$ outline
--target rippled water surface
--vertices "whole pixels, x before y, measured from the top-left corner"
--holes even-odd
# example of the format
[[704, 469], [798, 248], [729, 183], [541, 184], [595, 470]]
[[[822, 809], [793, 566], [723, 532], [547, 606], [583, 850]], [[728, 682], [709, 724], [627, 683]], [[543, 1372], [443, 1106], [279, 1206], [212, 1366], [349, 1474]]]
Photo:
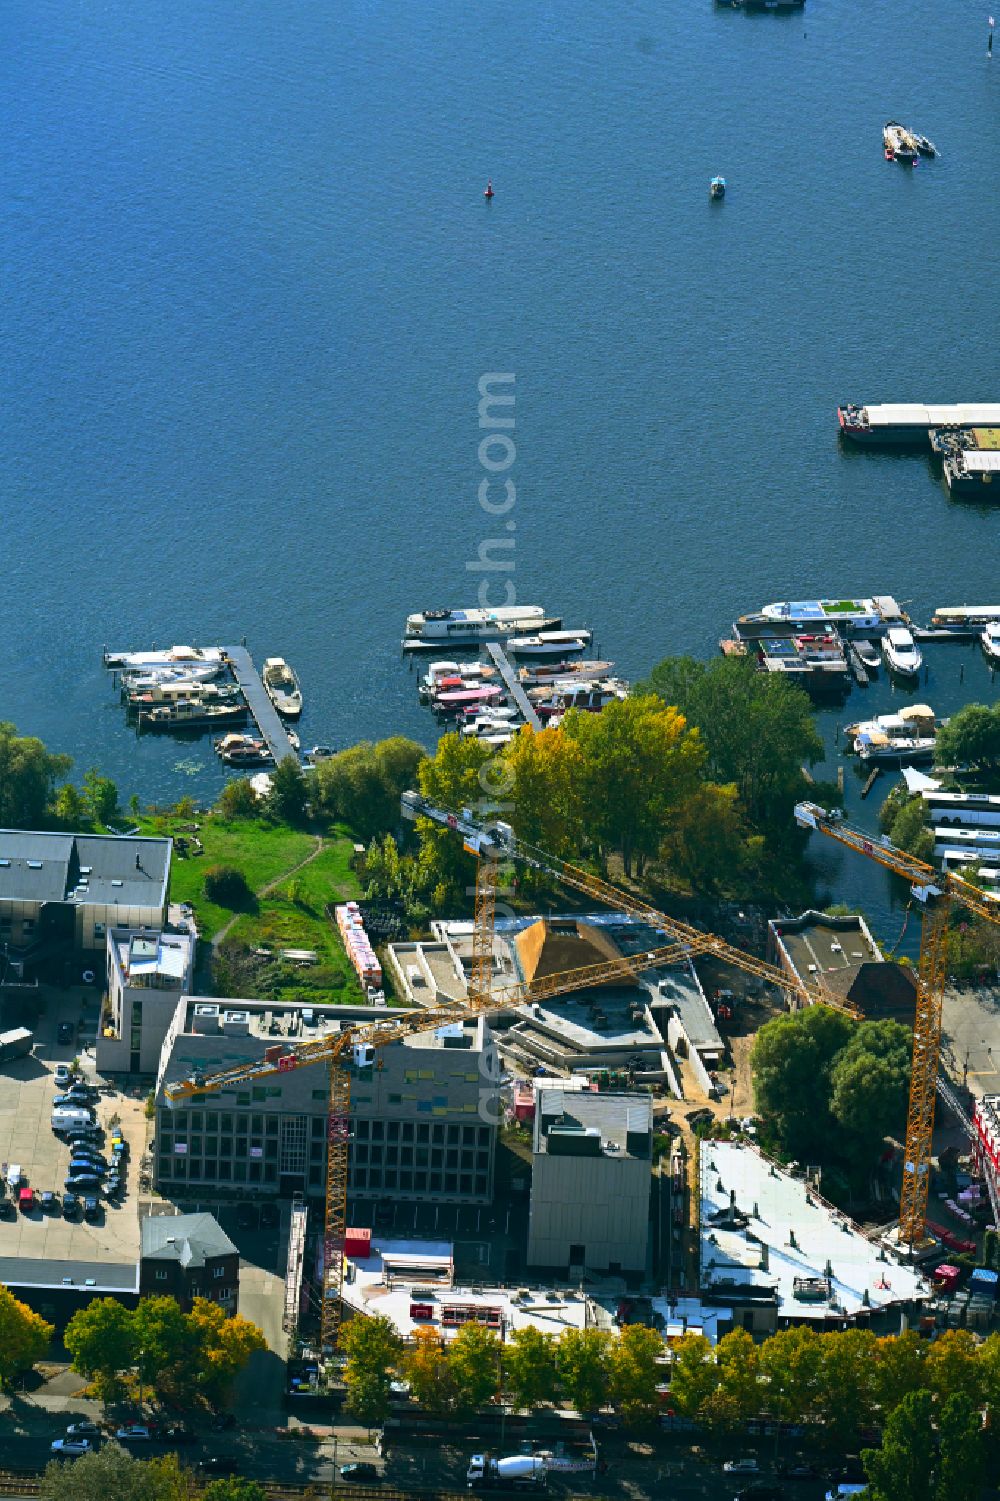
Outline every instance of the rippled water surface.
[[[430, 604], [469, 602], [480, 578], [465, 567], [498, 528], [478, 507], [477, 379], [487, 369], [517, 373], [515, 582], [520, 596], [597, 627], [600, 648], [636, 676], [667, 651], [709, 653], [735, 614], [776, 597], [892, 591], [923, 618], [937, 604], [996, 598], [998, 512], [950, 502], [926, 459], [840, 451], [833, 412], [838, 401], [997, 399], [998, 61], [985, 61], [985, 14], [917, 0], [906, 11], [856, 0], [810, 0], [803, 14], [744, 16], [702, 0], [504, 4], [146, 0], [9, 0], [0, 23], [4, 166], [0, 596], [2, 714], [149, 799], [212, 791], [220, 776], [204, 741], [185, 746], [129, 736], [100, 661], [101, 646], [246, 639], [258, 657], [280, 652], [297, 666], [308, 702], [302, 738], [340, 744], [397, 730], [430, 735], [397, 650], [405, 613]], [[933, 679], [919, 690], [941, 713], [992, 682], [971, 656], [963, 685], [954, 649], [929, 655]], [[913, 172], [883, 161], [879, 127], [892, 114], [932, 136], [944, 155]], [[885, 930], [898, 926], [880, 877], [869, 893]], [[724, 204], [709, 204], [707, 182], [718, 171], [730, 181]]]

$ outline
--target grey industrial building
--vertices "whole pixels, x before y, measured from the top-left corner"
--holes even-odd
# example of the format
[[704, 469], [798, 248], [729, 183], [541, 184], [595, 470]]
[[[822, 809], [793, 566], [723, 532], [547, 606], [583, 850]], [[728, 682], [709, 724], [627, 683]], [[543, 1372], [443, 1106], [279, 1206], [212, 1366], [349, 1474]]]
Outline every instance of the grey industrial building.
[[[831, 915], [809, 909], [796, 918], [771, 921], [768, 925], [768, 956], [793, 977], [814, 988], [819, 983], [852, 1004], [866, 1017], [912, 1019], [915, 1010], [916, 984], [912, 969], [884, 958], [862, 914]], [[789, 1005], [802, 1004], [794, 998], [790, 998]]]
[[139, 932], [116, 928], [107, 933], [107, 995], [97, 1032], [96, 1065], [99, 1073], [129, 1072], [156, 1075], [163, 1043], [176, 1012], [180, 996], [191, 992], [196, 942], [193, 933]]
[[[156, 1180], [166, 1195], [215, 1190], [287, 1195], [300, 1191], [320, 1198], [325, 1192], [328, 1074], [323, 1063], [283, 1070], [172, 1109], [165, 1103], [164, 1085], [171, 1081], [294, 1053], [297, 1044], [359, 1021], [372, 1021], [370, 1008], [288, 1004], [184, 997], [179, 1001], [164, 1043], [156, 1091]], [[366, 1066], [352, 1065], [351, 1198], [484, 1205], [492, 1200], [497, 1123], [501, 1117], [498, 1063], [488, 1024], [481, 1016], [379, 1048]], [[380, 1022], [402, 1014], [389, 1009], [378, 1012]]]
[[652, 1099], [646, 1094], [607, 1094], [540, 1088], [537, 1093], [527, 1258], [528, 1265], [571, 1275], [587, 1273], [645, 1275], [647, 1263], [652, 1164]]
[[166, 918], [172, 840], [162, 838], [0, 830], [0, 945], [6, 952], [8, 978], [31, 979], [40, 967], [76, 958], [99, 974], [109, 927], [161, 928]]

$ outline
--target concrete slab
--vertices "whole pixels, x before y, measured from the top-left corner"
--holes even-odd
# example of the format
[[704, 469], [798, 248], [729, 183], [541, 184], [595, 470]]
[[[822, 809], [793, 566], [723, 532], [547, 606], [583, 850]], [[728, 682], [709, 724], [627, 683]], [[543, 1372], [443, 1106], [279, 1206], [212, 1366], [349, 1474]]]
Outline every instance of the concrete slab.
[[942, 1018], [942, 1056], [950, 1075], [959, 1083], [965, 1081], [973, 1094], [977, 1097], [1000, 1092], [1000, 987], [971, 987], [949, 988], [945, 993]]

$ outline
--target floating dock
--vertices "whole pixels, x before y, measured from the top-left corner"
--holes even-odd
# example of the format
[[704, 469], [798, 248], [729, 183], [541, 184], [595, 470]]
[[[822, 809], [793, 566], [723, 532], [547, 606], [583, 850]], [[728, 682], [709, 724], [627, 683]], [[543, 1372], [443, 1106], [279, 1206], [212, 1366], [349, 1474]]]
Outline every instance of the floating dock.
[[295, 751], [288, 737], [287, 731], [264, 688], [247, 647], [240, 645], [222, 647], [236, 680], [244, 695], [249, 712], [267, 745], [276, 765], [289, 756], [295, 756]]
[[982, 403], [947, 405], [904, 404], [860, 405], [846, 404], [838, 408], [838, 420], [841, 435], [858, 444], [902, 446], [929, 446], [931, 430], [950, 427], [966, 429], [1000, 427], [1000, 403]]
[[516, 705], [524, 720], [536, 731], [541, 730], [541, 723], [518, 678], [516, 670], [501, 646], [496, 643], [486, 643], [486, 649], [502, 678], [511, 699]]

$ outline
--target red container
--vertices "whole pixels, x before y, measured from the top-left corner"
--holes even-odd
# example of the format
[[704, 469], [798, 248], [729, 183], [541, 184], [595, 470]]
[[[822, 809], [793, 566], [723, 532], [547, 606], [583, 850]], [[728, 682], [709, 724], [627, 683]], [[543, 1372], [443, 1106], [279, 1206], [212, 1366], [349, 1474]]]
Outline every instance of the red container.
[[354, 1259], [367, 1259], [371, 1253], [371, 1228], [363, 1228], [353, 1227], [347, 1229], [345, 1234], [344, 1251], [345, 1255]]

